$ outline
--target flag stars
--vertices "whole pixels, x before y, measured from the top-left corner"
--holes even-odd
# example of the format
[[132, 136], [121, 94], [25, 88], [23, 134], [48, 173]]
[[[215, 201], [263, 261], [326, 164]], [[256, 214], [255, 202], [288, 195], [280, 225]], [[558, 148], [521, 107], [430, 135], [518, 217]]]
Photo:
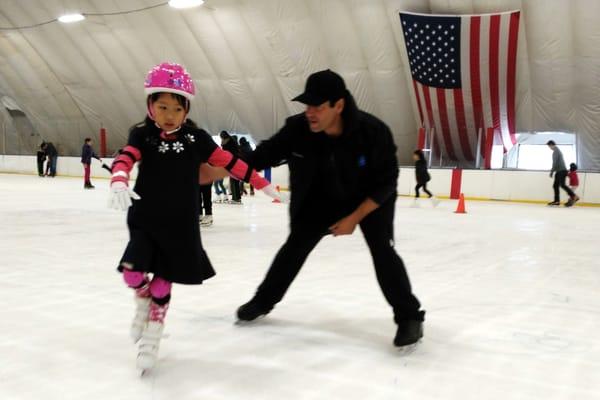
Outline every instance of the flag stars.
[[[432, 23], [426, 19], [417, 19], [418, 23], [413, 19], [403, 20], [403, 27], [405, 32], [409, 58], [409, 69], [413, 75], [414, 79], [419, 80], [425, 84], [439, 87], [456, 86], [460, 79], [459, 75], [450, 72], [450, 68], [460, 69], [454, 59], [460, 40], [454, 40], [456, 36], [455, 26], [440, 18], [441, 23]], [[454, 17], [453, 21], [458, 20]], [[448, 61], [452, 58], [452, 62]]]

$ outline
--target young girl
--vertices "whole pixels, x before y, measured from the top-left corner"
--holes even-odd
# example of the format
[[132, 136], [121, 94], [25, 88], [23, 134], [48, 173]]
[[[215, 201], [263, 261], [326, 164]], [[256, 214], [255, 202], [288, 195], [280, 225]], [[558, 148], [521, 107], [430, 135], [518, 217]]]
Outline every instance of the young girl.
[[[217, 146], [209, 134], [186, 119], [195, 91], [193, 81], [183, 67], [177, 64], [163, 63], [156, 66], [149, 72], [144, 84], [147, 97], [147, 118], [130, 130], [128, 143], [113, 163], [109, 203], [111, 207], [128, 211], [127, 221], [130, 239], [118, 267], [127, 285], [135, 290], [136, 313], [131, 328], [131, 336], [135, 342], [140, 341], [137, 366], [144, 371], [155, 366], [165, 316], [169, 303], [172, 283], [198, 284], [216, 274], [202, 246], [198, 223], [199, 207], [199, 165], [204, 162], [227, 169], [231, 175], [250, 182], [270, 196], [278, 198], [277, 193], [271, 185], [243, 162]], [[133, 190], [128, 187], [129, 174], [134, 164], [140, 161], [138, 176]]]
[[419, 189], [422, 187], [425, 193], [427, 193], [432, 202], [433, 206], [435, 207], [439, 204], [439, 200], [427, 189], [427, 182], [431, 179], [429, 174], [427, 170], [427, 165], [424, 154], [422, 150], [415, 150], [413, 153], [413, 159], [415, 162], [415, 172], [417, 184], [415, 187], [415, 198], [413, 204], [414, 207], [417, 207], [417, 200], [420, 196]]
[[[569, 186], [571, 190], [575, 193], [579, 185], [579, 181], [577, 172], [578, 168], [575, 163], [571, 163], [570, 166], [569, 171], [567, 175], [569, 179]], [[565, 206], [569, 207], [573, 205], [577, 200], [578, 202], [579, 198], [576, 194], [572, 197], [566, 202]]]
[[567, 175], [569, 179], [569, 185], [571, 189], [572, 189], [574, 193], [578, 187], [579, 183], [579, 181], [577, 171], [578, 167], [575, 163], [571, 163], [570, 166], [568, 175]]

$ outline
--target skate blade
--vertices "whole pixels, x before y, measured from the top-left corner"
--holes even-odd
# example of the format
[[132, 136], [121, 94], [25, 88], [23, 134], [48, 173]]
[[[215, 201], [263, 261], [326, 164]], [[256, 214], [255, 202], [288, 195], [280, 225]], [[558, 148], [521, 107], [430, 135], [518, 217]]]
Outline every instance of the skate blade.
[[397, 352], [402, 356], [407, 356], [412, 354], [416, 351], [421, 340], [420, 340], [416, 342], [415, 343], [403, 346], [397, 348]]
[[249, 321], [245, 320], [237, 319], [234, 323], [234, 325], [243, 326], [249, 326], [259, 322], [267, 316], [267, 314], [263, 314], [254, 319]]

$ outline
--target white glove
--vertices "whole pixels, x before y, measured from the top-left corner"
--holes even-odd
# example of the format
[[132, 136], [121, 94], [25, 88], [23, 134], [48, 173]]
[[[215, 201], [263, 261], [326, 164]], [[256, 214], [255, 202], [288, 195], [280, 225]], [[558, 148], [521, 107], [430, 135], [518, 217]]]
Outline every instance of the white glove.
[[142, 198], [135, 192], [124, 182], [120, 181], [115, 182], [111, 183], [108, 203], [108, 207], [124, 211], [128, 209], [132, 204], [131, 198], [138, 200]]
[[281, 203], [285, 203], [289, 202], [289, 196], [287, 193], [283, 193], [277, 190], [273, 184], [270, 184], [261, 189], [263, 193], [272, 198], [281, 202]]

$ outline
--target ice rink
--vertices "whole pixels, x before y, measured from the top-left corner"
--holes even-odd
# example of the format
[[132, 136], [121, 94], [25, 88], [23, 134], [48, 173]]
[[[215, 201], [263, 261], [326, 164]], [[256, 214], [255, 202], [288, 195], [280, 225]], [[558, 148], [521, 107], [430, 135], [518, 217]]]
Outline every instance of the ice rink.
[[399, 351], [391, 345], [395, 330], [392, 314], [377, 285], [368, 250], [358, 229], [351, 237], [325, 238], [311, 256], [283, 301], [266, 318], [246, 326], [235, 325], [234, 310], [250, 298], [288, 232], [287, 205], [273, 204], [266, 196], [244, 197], [244, 206], [214, 205], [214, 226], [201, 230], [204, 244], [218, 274], [201, 286], [175, 285], [157, 368], [143, 378], [135, 368], [136, 348], [128, 337], [133, 310], [132, 292], [126, 288], [115, 268], [128, 238], [124, 213], [107, 209], [108, 180], [95, 180], [96, 190], [84, 192], [82, 178], [0, 175], [0, 286], [2, 290], [0, 340], [0, 400], [229, 399], [392, 399], [577, 399], [598, 399], [600, 395], [600, 207], [550, 208], [535, 204], [467, 201], [467, 214], [455, 214], [456, 201], [446, 199], [435, 209], [426, 201], [421, 208], [409, 208], [410, 198], [398, 198], [396, 220], [396, 249], [405, 261], [414, 290], [426, 310], [425, 337], [412, 352]]

